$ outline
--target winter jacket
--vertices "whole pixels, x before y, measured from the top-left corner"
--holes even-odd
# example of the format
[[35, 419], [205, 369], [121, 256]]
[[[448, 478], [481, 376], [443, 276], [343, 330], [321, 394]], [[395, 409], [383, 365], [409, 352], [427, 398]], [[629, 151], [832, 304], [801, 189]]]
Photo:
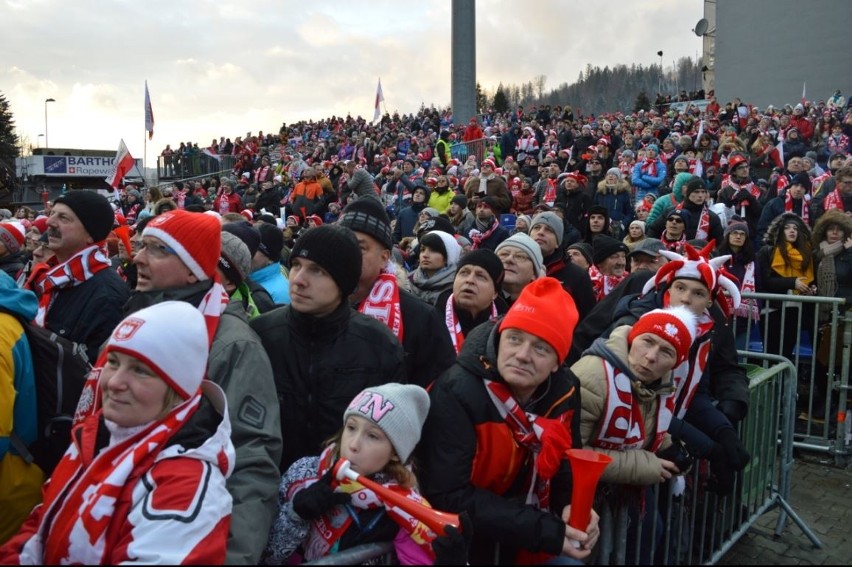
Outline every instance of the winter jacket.
[[508, 213], [512, 205], [512, 196], [508, 189], [506, 182], [503, 178], [494, 174], [486, 182], [486, 191], [484, 195], [479, 192], [480, 184], [480, 178], [471, 178], [465, 183], [464, 192], [472, 206], [476, 198], [487, 196], [493, 197], [496, 201], [500, 209], [496, 214]]
[[[263, 563], [270, 565], [291, 564], [302, 549], [312, 530], [317, 530], [310, 521], [302, 519], [293, 509], [291, 492], [296, 484], [319, 476], [320, 457], [314, 456], [300, 459], [291, 465], [281, 478], [279, 493], [279, 509], [273, 525]], [[363, 544], [374, 542], [393, 541], [395, 553], [400, 565], [431, 565], [433, 560], [411, 538], [408, 533], [384, 512], [384, 508], [370, 509], [360, 509], [353, 506], [346, 506], [346, 514], [356, 514], [360, 524], [354, 521], [335, 543], [332, 549], [331, 554]], [[330, 520], [329, 515], [324, 515], [325, 522]], [[316, 559], [302, 555], [304, 559]], [[292, 493], [293, 496], [299, 492], [302, 488]]]
[[239, 194], [235, 191], [229, 194], [222, 193], [215, 198], [213, 206], [213, 210], [221, 214], [224, 214], [228, 212], [240, 212], [243, 208], [243, 203]]
[[[474, 529], [469, 555], [469, 564], [506, 564], [515, 562], [515, 555], [519, 549], [557, 554], [561, 553], [566, 524], [560, 518], [563, 509], [570, 501], [572, 482], [567, 460], [563, 461], [551, 482], [550, 509], [542, 510], [524, 503], [526, 495], [522, 487], [531, 467], [531, 453], [514, 441], [512, 433], [487, 393], [483, 378], [503, 382], [496, 370], [497, 348], [499, 340], [498, 322], [485, 322], [472, 330], [465, 341], [457, 361], [435, 384], [430, 392], [431, 406], [418, 449], [421, 466], [420, 480], [423, 493], [436, 509], [458, 513], [466, 510], [470, 515]], [[563, 416], [569, 424], [573, 447], [580, 447], [579, 425], [579, 382], [562, 366], [539, 386], [525, 410], [550, 419]], [[494, 557], [499, 545], [499, 559]]]
[[[207, 377], [225, 391], [228, 403], [232, 441], [236, 450], [236, 459], [233, 473], [228, 481], [227, 487], [234, 500], [226, 563], [231, 564], [256, 564], [264, 547], [267, 534], [275, 512], [277, 487], [280, 476], [278, 465], [282, 449], [282, 436], [278, 404], [270, 361], [257, 335], [249, 328], [247, 318], [241, 305], [232, 301], [221, 316], [214, 337], [208, 361]], [[128, 303], [125, 315], [166, 300], [180, 300], [198, 305], [211, 284], [206, 281], [181, 288], [146, 292], [136, 292]]]
[[[755, 261], [756, 277], [761, 286], [756, 291], [764, 293], [785, 294], [790, 290], [795, 290], [797, 277], [787, 277], [780, 274], [772, 268], [773, 257], [779, 245], [784, 242], [783, 225], [793, 218], [800, 227], [803, 222], [796, 213], [783, 213], [774, 218], [766, 230], [764, 239], [765, 245], [758, 250]], [[811, 260], [812, 275], [815, 277], [817, 273], [816, 253]], [[816, 282], [812, 280], [804, 283], [810, 284]], [[806, 278], [804, 271], [800, 276]], [[810, 242], [810, 234], [808, 233], [808, 242]]]
[[276, 305], [290, 304], [289, 283], [288, 279], [283, 274], [281, 270], [281, 266], [277, 261], [269, 265], [251, 272], [251, 278], [258, 284], [268, 291]]
[[37, 438], [36, 399], [36, 387], [31, 350], [18, 316], [29, 322], [35, 317], [37, 310], [37, 299], [33, 292], [18, 288], [13, 279], [0, 272], [0, 508], [3, 512], [0, 516], [0, 542], [4, 542], [16, 533], [34, 506], [41, 501], [41, 487], [44, 481], [44, 475], [37, 465], [28, 463], [12, 448], [10, 436], [13, 432], [27, 446]]
[[300, 313], [287, 306], [277, 308], [252, 320], [249, 324], [259, 336], [272, 364], [280, 411], [281, 429], [288, 437], [279, 465], [283, 471], [299, 458], [319, 454], [323, 443], [340, 429], [343, 414], [350, 401], [364, 388], [391, 382], [406, 383], [403, 348], [384, 323], [352, 310], [348, 303], [343, 302], [334, 312], [322, 318]]
[[557, 279], [571, 296], [576, 306], [581, 321], [594, 308], [596, 300], [591, 280], [587, 271], [565, 259], [561, 250], [557, 250], [543, 260], [547, 276]]
[[[206, 381], [202, 386], [202, 400], [198, 409], [160, 450], [152, 466], [140, 477], [130, 477], [125, 485], [117, 487], [115, 509], [107, 529], [103, 564], [114, 565], [125, 563], [162, 564], [220, 564], [224, 561], [228, 530], [231, 519], [232, 498], [226, 487], [226, 479], [233, 466], [234, 450], [230, 440], [230, 425], [224, 393], [217, 385]], [[35, 508], [19, 534], [0, 549], [1, 563], [42, 564], [46, 559], [62, 553], [62, 543], [51, 538], [52, 531], [63, 529], [52, 521], [56, 512], [61, 509], [65, 496], [75, 488], [76, 479], [72, 479], [61, 494], [53, 498], [48, 510], [42, 505]], [[110, 438], [102, 417], [96, 414], [72, 431], [72, 443], [62, 460], [77, 460], [90, 454], [93, 463], [98, 461]], [[88, 545], [70, 546], [64, 559], [70, 563], [88, 564], [92, 561]], [[71, 540], [85, 536], [81, 526], [71, 533]]]
[[443, 314], [439, 314], [432, 306], [404, 289], [399, 289], [403, 334], [402, 346], [404, 351], [405, 371], [409, 383], [426, 388], [456, 361], [456, 356], [444, 322]]
[[694, 176], [691, 174], [683, 172], [676, 175], [671, 194], [656, 199], [648, 216], [645, 221], [647, 226], [652, 225], [657, 219], [666, 215], [669, 210], [675, 207], [684, 200], [683, 188], [684, 184]]
[[667, 168], [663, 161], [658, 157], [656, 161], [656, 175], [642, 172], [642, 167], [643, 163], [635, 163], [632, 174], [632, 184], [636, 189], [636, 199], [643, 198], [645, 194], [650, 193], [657, 195], [657, 191], [665, 179]]
[[357, 168], [345, 186], [341, 188], [340, 202], [346, 203], [348, 197], [351, 193], [355, 193], [358, 197], [371, 196], [375, 197], [377, 194], [376, 187], [373, 178], [367, 170], [363, 168]]
[[[757, 228], [757, 232], [754, 241], [756, 247], [762, 246], [765, 242], [768, 235], [770, 226], [778, 219], [780, 215], [788, 213], [785, 209], [786, 205], [786, 195], [782, 194], [775, 198], [766, 202], [763, 207]], [[792, 200], [792, 210], [788, 212], [793, 214], [801, 219], [804, 207], [808, 207], [808, 203], [804, 198], [799, 200]], [[813, 222], [813, 216], [810, 221]]]
[[398, 244], [404, 238], [410, 236], [415, 236], [414, 231], [414, 227], [417, 223], [420, 212], [427, 206], [425, 201], [422, 203], [415, 203], [402, 209], [398, 214], [393, 233], [393, 241]]
[[428, 202], [428, 207], [438, 210], [439, 214], [445, 214], [448, 212], [452, 199], [456, 196], [454, 192], [448, 188], [442, 193], [436, 190], [431, 191]]
[[[588, 353], [570, 368], [581, 382], [581, 436], [585, 447], [609, 455], [613, 460], [604, 470], [600, 480], [608, 483], [647, 485], [658, 483], [660, 478], [660, 459], [650, 450], [657, 432], [657, 411], [661, 396], [669, 394], [674, 390], [670, 371], [661, 381], [662, 386], [654, 391], [638, 380], [630, 380], [634, 406], [638, 406], [642, 418], [645, 444], [642, 449], [626, 448], [620, 450], [606, 449], [594, 446], [607, 413], [608, 381], [613, 378], [607, 376], [603, 357]], [[631, 330], [631, 326], [622, 326], [613, 330], [602, 346], [629, 368], [627, 336]], [[664, 449], [672, 443], [668, 433], [659, 448]]]
[[80, 285], [54, 291], [54, 300], [47, 312], [45, 323], [46, 328], [74, 342], [86, 344], [88, 359], [95, 362], [100, 348], [123, 317], [122, 308], [130, 296], [130, 290], [114, 269], [102, 269]]
[[[687, 211], [691, 214], [685, 225], [684, 233], [687, 240], [695, 239], [699, 226], [704, 207], [710, 207], [706, 203], [702, 205], [697, 205], [685, 198], [683, 202], [679, 205], [682, 209]], [[717, 244], [723, 241], [724, 235], [724, 230], [717, 214], [708, 208], [709, 224], [707, 231], [706, 241], [714, 240]], [[650, 225], [646, 225], [646, 235], [655, 238], [662, 238], [666, 228], [666, 216], [664, 215], [657, 218], [655, 222]]]
[[[481, 241], [478, 248], [482, 249], [486, 249], [494, 251], [498, 245], [510, 236], [508, 229], [501, 225], [498, 225], [494, 231], [486, 238]], [[477, 229], [475, 220], [473, 225], [464, 236], [466, 236], [473, 244], [474, 240], [470, 233]]]
[[25, 255], [21, 252], [18, 252], [13, 254], [7, 254], [6, 256], [0, 257], [0, 270], [8, 274], [13, 280], [17, 278], [19, 274], [24, 267], [27, 260]]
[[598, 184], [598, 188], [593, 198], [593, 205], [600, 205], [606, 207], [609, 212], [609, 217], [612, 223], [621, 223], [622, 227], [622, 232], [625, 232], [633, 217], [634, 211], [632, 201], [630, 184], [626, 180], [622, 180], [612, 189], [607, 187], [605, 179]]
[[581, 186], [575, 190], [571, 191], [561, 190], [557, 192], [557, 200], [555, 206], [564, 208], [564, 221], [578, 230], [583, 225], [585, 216], [592, 204], [592, 199], [587, 194], [583, 187]]

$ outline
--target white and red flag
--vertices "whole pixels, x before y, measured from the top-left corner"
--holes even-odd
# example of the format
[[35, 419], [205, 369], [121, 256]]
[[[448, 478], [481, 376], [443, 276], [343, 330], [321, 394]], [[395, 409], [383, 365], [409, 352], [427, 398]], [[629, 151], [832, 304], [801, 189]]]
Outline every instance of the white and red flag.
[[380, 109], [380, 103], [384, 101], [384, 98], [380, 78], [379, 78], [377, 90], [375, 100], [375, 106], [373, 122], [375, 122], [379, 120], [381, 114]]
[[113, 169], [111, 173], [105, 180], [112, 188], [117, 189], [125, 176], [135, 165], [135, 160], [131, 155], [122, 138], [114, 160]]
[[145, 129], [148, 133], [148, 140], [152, 139], [153, 135], [154, 125], [154, 117], [150, 97], [149, 91], [147, 85], [147, 81], [145, 81]]
[[806, 91], [806, 82], [803, 82], [803, 88], [801, 101], [802, 105], [806, 105], [807, 104]]

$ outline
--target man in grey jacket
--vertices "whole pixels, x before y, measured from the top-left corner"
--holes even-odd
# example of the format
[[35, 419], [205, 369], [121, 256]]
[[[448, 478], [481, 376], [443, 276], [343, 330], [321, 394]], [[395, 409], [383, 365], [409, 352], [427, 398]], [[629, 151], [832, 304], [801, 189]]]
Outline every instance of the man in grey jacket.
[[222, 387], [227, 397], [236, 456], [235, 468], [226, 486], [234, 499], [226, 559], [226, 564], [258, 564], [277, 506], [277, 490], [280, 478], [278, 467], [282, 449], [279, 407], [270, 362], [257, 335], [250, 329], [244, 312], [237, 303], [229, 304], [227, 294], [215, 275], [221, 247], [221, 225], [212, 215], [175, 210], [157, 216], [148, 223], [142, 233], [142, 246], [134, 259], [138, 272], [137, 288], [125, 307], [126, 314], [166, 300], [180, 300], [196, 305], [205, 316], [211, 346], [206, 377]]

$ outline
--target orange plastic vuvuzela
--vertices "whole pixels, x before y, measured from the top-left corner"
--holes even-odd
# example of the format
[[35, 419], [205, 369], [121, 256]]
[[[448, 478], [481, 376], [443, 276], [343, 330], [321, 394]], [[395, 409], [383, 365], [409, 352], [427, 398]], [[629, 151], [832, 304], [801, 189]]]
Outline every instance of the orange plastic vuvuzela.
[[332, 475], [339, 481], [346, 479], [356, 482], [373, 491], [385, 504], [400, 508], [423, 523], [438, 536], [446, 535], [445, 528], [449, 525], [461, 530], [459, 518], [457, 514], [439, 511], [410, 499], [379, 484], [359, 474], [351, 469], [351, 463], [346, 459], [340, 458], [334, 466]]
[[568, 523], [571, 527], [583, 531], [587, 529], [591, 516], [591, 511], [598, 482], [605, 468], [613, 459], [607, 455], [589, 449], [568, 449], [567, 455], [571, 465], [573, 480], [570, 517]]

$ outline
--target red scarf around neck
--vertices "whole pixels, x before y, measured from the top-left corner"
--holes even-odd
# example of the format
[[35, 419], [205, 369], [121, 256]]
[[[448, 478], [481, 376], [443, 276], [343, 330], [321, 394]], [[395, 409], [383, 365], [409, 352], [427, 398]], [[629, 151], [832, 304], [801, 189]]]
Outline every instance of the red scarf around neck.
[[488, 239], [500, 225], [499, 220], [495, 217], [490, 227], [485, 232], [481, 232], [477, 227], [470, 230], [469, 235], [472, 242], [471, 250], [479, 249], [483, 241]]
[[94, 244], [77, 253], [63, 263], [59, 263], [55, 257], [48, 260], [47, 265], [49, 270], [41, 274], [38, 279], [34, 281], [35, 289], [40, 296], [35, 323], [44, 328], [47, 314], [53, 300], [55, 291], [80, 285], [84, 283], [100, 271], [111, 267], [111, 263], [102, 247]]
[[402, 314], [401, 312], [399, 287], [397, 282], [395, 264], [390, 260], [377, 278], [369, 294], [359, 305], [358, 311], [374, 318], [386, 324], [402, 344], [404, 334]]
[[[463, 345], [465, 337], [462, 331], [458, 317], [456, 313], [453, 294], [448, 297], [445, 309], [445, 323], [450, 335], [451, 341], [457, 355], [459, 353]], [[495, 303], [492, 300], [491, 307], [491, 315], [489, 320], [495, 320], [499, 317]]]

